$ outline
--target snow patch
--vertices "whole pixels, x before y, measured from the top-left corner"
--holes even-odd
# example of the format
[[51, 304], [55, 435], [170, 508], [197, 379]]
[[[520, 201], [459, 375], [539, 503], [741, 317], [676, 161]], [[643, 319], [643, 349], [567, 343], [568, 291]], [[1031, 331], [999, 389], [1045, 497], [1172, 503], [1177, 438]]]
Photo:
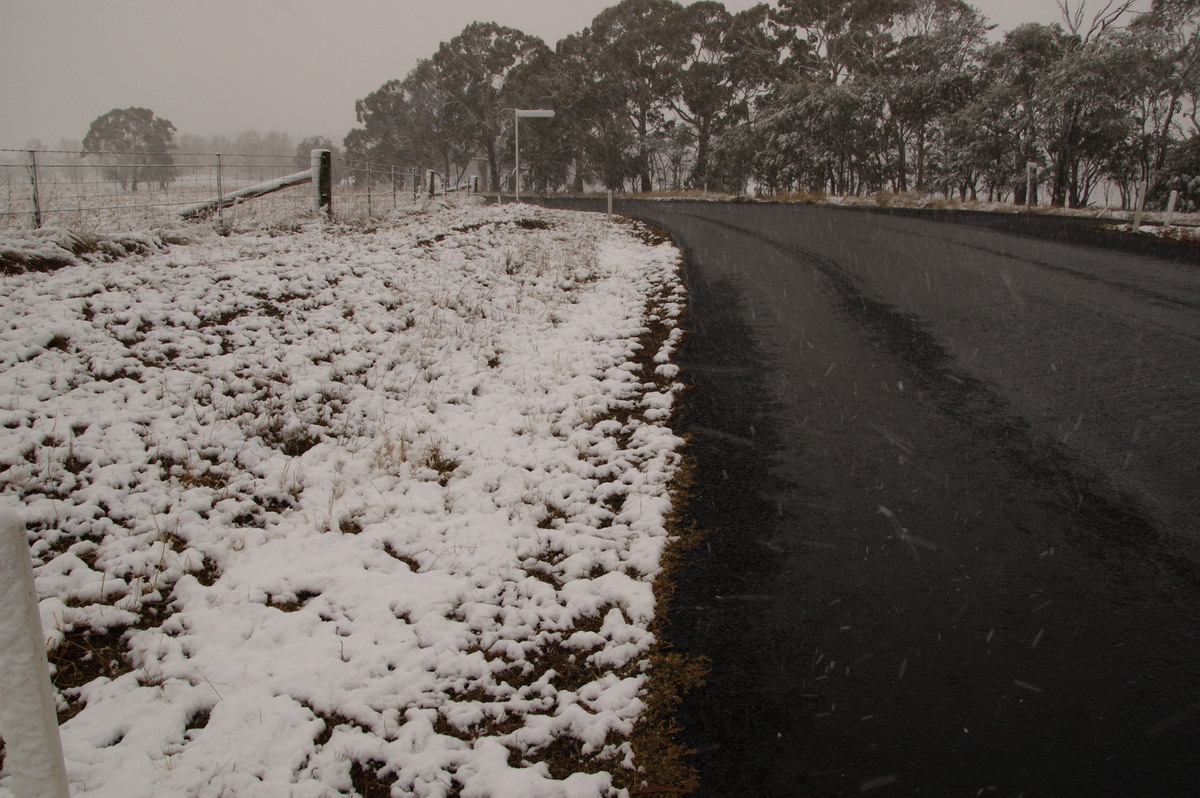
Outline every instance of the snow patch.
[[[454, 783], [464, 796], [611, 796], [614, 771], [635, 766], [626, 739], [641, 713], [654, 598], [681, 441], [666, 425], [678, 386], [669, 356], [678, 343], [682, 295], [675, 249], [643, 243], [628, 226], [590, 215], [532, 209], [442, 205], [374, 232], [314, 225], [289, 235], [263, 229], [167, 247], [153, 236], [129, 237], [131, 257], [79, 258], [48, 272], [12, 268], [0, 281], [0, 483], [29, 527], [73, 794], [94, 796], [245, 795], [331, 796], [348, 792], [363, 772], [416, 796], [443, 796]], [[661, 348], [633, 360], [647, 340], [646, 303], [657, 296]], [[0, 252], [41, 252], [26, 238], [0, 240]], [[579, 757], [567, 772], [552, 757], [565, 742]], [[9, 779], [0, 772], [0, 796], [10, 795]]]

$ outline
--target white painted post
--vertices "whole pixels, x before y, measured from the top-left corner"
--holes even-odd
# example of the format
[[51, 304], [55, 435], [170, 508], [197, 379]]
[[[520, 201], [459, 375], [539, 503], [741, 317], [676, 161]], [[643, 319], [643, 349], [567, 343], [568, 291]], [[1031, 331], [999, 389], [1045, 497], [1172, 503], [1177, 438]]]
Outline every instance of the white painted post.
[[1164, 225], [1169, 227], [1172, 223], [1178, 197], [1178, 190], [1172, 190], [1170, 194], [1165, 218], [1164, 221]]
[[1148, 179], [1144, 179], [1139, 188], [1133, 225], [1133, 231], [1138, 232], [1142, 224], [1144, 212], [1144, 206], [1148, 189]]
[[47, 663], [44, 634], [41, 624], [29, 550], [23, 521], [7, 507], [0, 507], [0, 606], [4, 614], [0, 622], [0, 725], [3, 730], [12, 794], [18, 798], [69, 798], [65, 766]]

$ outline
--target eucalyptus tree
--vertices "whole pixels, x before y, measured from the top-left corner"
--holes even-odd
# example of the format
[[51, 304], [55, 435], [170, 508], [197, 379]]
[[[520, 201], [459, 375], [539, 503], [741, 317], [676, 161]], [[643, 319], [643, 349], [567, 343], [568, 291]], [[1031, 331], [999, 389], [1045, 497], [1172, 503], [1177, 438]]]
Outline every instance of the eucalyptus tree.
[[1135, 128], [1131, 105], [1136, 89], [1132, 77], [1138, 73], [1131, 62], [1136, 54], [1105, 36], [1080, 45], [1071, 36], [1068, 51], [1045, 71], [1040, 88], [1045, 112], [1043, 127], [1044, 144], [1051, 168], [1051, 204], [1072, 207], [1082, 207], [1101, 179], [1112, 173], [1113, 156], [1131, 148]]
[[1130, 25], [1128, 45], [1140, 51], [1144, 78], [1140, 109], [1146, 143], [1145, 167], [1147, 171], [1164, 169], [1173, 141], [1189, 139], [1200, 130], [1200, 4], [1200, 0], [1155, 0], [1149, 13], [1141, 16]]
[[[953, 115], [966, 105], [978, 85], [978, 62], [985, 42], [987, 23], [979, 12], [962, 0], [918, 0], [895, 19], [894, 34], [898, 42], [875, 79], [886, 99], [889, 113], [887, 125], [895, 142], [894, 182], [899, 191], [909, 190], [909, 149], [915, 160], [913, 174], [917, 191], [927, 190], [928, 160], [931, 144], [944, 141], [946, 129]], [[952, 173], [942, 163], [933, 169], [949, 179]]]
[[1151, 202], [1165, 203], [1169, 191], [1178, 189], [1186, 207], [1195, 208], [1200, 199], [1200, 171], [1197, 167], [1198, 135], [1200, 131], [1200, 0], [1155, 0], [1149, 13], [1142, 15], [1129, 26], [1125, 45], [1138, 55], [1140, 91], [1135, 99], [1135, 116], [1139, 127], [1136, 151], [1124, 159], [1119, 181], [1125, 194], [1131, 193], [1130, 185], [1149, 178]]
[[[1026, 202], [1025, 164], [1034, 163], [1044, 167], [1047, 159], [1045, 141], [1046, 123], [1050, 110], [1044, 84], [1046, 74], [1064, 55], [1069, 45], [1069, 37], [1060, 26], [1029, 23], [1010, 30], [1002, 40], [986, 48], [982, 57], [981, 84], [972, 102], [959, 113], [975, 131], [969, 145], [972, 152], [981, 159], [973, 164], [974, 169], [985, 176], [991, 192], [1001, 196], [1011, 195], [1016, 203]], [[960, 146], [968, 146], [968, 142], [958, 139]]]
[[175, 148], [174, 137], [177, 128], [168, 120], [158, 117], [151, 109], [131, 107], [122, 109], [114, 109], [100, 116], [92, 122], [82, 142], [82, 155], [94, 157], [104, 164], [104, 173], [107, 179], [117, 181], [122, 188], [137, 191], [139, 182], [157, 182], [162, 188], [174, 178], [175, 169], [170, 151]]
[[317, 135], [304, 138], [295, 148], [294, 165], [297, 170], [309, 169], [311, 162], [311, 152], [315, 149], [325, 149], [330, 151], [333, 158], [337, 160], [341, 154], [339, 148], [326, 137]]
[[733, 15], [720, 2], [705, 0], [683, 8], [683, 24], [689, 47], [680, 65], [677, 84], [672, 106], [681, 121], [692, 129], [695, 152], [690, 184], [697, 187], [707, 185], [711, 178], [709, 163], [714, 138], [732, 126], [748, 121], [754, 103], [762, 97], [779, 76], [779, 50], [769, 28], [769, 7], [763, 3]]
[[548, 50], [541, 39], [516, 30], [491, 23], [476, 22], [469, 25], [455, 38], [441, 44], [431, 60], [438, 73], [439, 86], [471, 132], [468, 139], [486, 158], [492, 187], [500, 184], [500, 156], [503, 137], [514, 121], [512, 111], [515, 106], [520, 81], [513, 78]]
[[642, 191], [653, 191], [651, 148], [653, 139], [664, 131], [676, 92], [682, 65], [691, 48], [683, 7], [672, 0], [623, 0], [598, 14], [585, 34], [595, 42], [596, 66], [606, 85], [605, 90], [611, 99], [618, 100], [631, 126], [634, 140], [633, 169]]
[[779, 44], [786, 54], [785, 64], [794, 76], [822, 80], [839, 84], [876, 69], [893, 44], [890, 32], [897, 17], [911, 10], [916, 4], [916, 0], [778, 0], [778, 7], [773, 11], [772, 19], [781, 36]]
[[795, 81], [783, 88], [764, 113], [760, 122], [761, 148], [755, 159], [755, 177], [771, 190], [790, 190], [794, 188], [829, 191], [838, 194], [853, 194], [881, 188], [886, 172], [883, 155], [883, 104], [881, 96], [865, 83], [836, 84], [826, 80]]
[[541, 60], [534, 71], [534, 80], [556, 113], [554, 123], [560, 146], [558, 156], [568, 162], [567, 176], [574, 191], [583, 192], [590, 181], [599, 180], [609, 189], [618, 190], [633, 173], [633, 128], [626, 111], [626, 96], [623, 88], [603, 71], [601, 53], [604, 43], [586, 31], [566, 37], [558, 42], [552, 55]]
[[401, 80], [392, 80], [356, 103], [356, 117], [361, 126], [349, 132], [344, 141], [347, 157], [356, 160], [365, 160], [418, 168], [437, 163], [447, 176], [464, 170], [474, 152], [474, 136], [470, 123], [443, 80], [441, 66], [428, 59], [423, 59]]

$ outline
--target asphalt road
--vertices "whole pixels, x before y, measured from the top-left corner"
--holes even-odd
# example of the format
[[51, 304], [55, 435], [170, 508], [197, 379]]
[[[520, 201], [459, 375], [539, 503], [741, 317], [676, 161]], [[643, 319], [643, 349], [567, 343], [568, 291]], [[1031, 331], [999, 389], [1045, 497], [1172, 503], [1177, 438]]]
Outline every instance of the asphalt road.
[[925, 795], [1124, 796], [1195, 795], [1200, 771], [1200, 266], [1060, 241], [1106, 242], [1052, 221], [1019, 234], [925, 218], [816, 207], [624, 202], [618, 209], [664, 227], [686, 251], [690, 303], [687, 340], [679, 359], [692, 386], [681, 405], [676, 427], [690, 436], [699, 474], [691, 518], [710, 534], [682, 571], [669, 634], [678, 648], [712, 658], [711, 678], [685, 702], [681, 720], [702, 776], [701, 796]]

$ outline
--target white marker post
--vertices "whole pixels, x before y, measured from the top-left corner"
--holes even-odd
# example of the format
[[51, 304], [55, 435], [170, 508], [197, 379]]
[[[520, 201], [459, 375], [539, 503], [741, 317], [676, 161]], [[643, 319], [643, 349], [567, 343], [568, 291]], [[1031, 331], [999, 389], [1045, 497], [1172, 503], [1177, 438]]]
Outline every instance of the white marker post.
[[523, 118], [553, 118], [555, 114], [554, 110], [542, 109], [514, 109], [515, 141], [515, 202], [520, 203], [521, 174], [520, 167], [519, 120]]
[[46, 657], [44, 635], [39, 615], [30, 554], [23, 521], [7, 507], [0, 506], [0, 613], [0, 728], [3, 732], [12, 793], [19, 798], [69, 798], [64, 760]]
[[1139, 232], [1142, 225], [1145, 203], [1148, 191], [1148, 179], [1144, 179], [1139, 187], [1133, 224], [1133, 233]]
[[1178, 197], [1178, 190], [1172, 190], [1170, 194], [1164, 222], [1164, 226], [1171, 226], [1176, 208]]

